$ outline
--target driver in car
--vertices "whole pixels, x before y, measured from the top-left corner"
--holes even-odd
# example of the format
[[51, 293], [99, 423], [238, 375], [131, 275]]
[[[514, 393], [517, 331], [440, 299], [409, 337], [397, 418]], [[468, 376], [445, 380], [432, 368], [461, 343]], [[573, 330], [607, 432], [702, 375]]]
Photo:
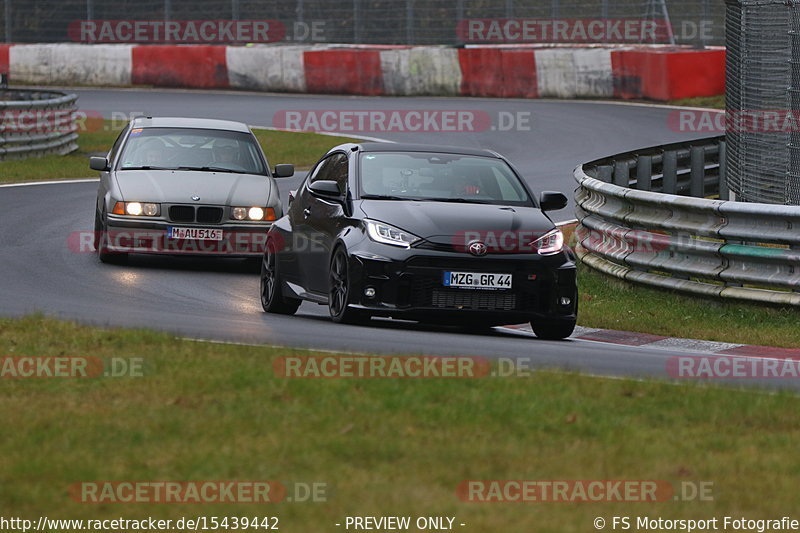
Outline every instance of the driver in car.
[[165, 149], [159, 142], [151, 142], [143, 147], [142, 154], [142, 166], [162, 166], [164, 162]]
[[219, 144], [215, 143], [213, 150], [214, 159], [216, 163], [236, 163], [236, 159], [237, 151], [236, 147], [230, 144]]

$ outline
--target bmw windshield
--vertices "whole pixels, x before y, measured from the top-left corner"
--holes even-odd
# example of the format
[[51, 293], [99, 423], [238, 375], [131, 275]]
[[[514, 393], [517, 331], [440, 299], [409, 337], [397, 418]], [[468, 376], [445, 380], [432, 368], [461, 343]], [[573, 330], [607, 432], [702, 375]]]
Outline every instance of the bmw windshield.
[[266, 175], [265, 166], [258, 147], [252, 135], [248, 133], [222, 130], [177, 128], [136, 128], [131, 131], [120, 160], [119, 170], [165, 169], [170, 170], [198, 170]]

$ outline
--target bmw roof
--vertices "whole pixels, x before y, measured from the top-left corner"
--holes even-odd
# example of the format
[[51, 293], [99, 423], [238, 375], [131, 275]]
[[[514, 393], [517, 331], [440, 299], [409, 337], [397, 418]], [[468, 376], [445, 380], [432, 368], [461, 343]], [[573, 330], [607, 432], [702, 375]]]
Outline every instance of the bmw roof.
[[248, 133], [250, 130], [246, 124], [239, 122], [224, 120], [201, 118], [175, 117], [137, 117], [132, 122], [132, 127], [141, 128], [157, 127], [172, 128], [183, 128], [206, 129], [224, 130]]

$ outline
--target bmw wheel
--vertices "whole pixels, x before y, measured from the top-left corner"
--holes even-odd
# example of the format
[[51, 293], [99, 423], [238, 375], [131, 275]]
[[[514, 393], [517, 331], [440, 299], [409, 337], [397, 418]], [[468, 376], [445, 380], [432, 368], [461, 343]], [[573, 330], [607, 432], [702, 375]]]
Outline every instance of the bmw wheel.
[[104, 263], [123, 263], [127, 258], [127, 253], [109, 251], [108, 246], [109, 235], [105, 211], [105, 209], [102, 215], [95, 214], [95, 232], [94, 239], [95, 249], [98, 255], [99, 260]]

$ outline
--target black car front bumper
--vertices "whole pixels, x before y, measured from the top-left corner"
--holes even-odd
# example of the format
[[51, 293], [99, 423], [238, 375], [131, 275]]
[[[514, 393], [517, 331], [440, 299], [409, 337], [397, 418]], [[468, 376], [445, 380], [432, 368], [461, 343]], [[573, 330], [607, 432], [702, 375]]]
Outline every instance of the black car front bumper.
[[[371, 244], [366, 250], [352, 251], [350, 255], [351, 289], [351, 306], [366, 310], [373, 315], [431, 321], [484, 323], [489, 326], [538, 320], [574, 320], [577, 312], [576, 265], [571, 250], [550, 256], [542, 256], [531, 254], [492, 254], [482, 257], [475, 257], [468, 254], [427, 250], [414, 248], [389, 250], [384, 246]], [[444, 285], [444, 273], [450, 271], [512, 274], [512, 288], [504, 290], [450, 288]]]

